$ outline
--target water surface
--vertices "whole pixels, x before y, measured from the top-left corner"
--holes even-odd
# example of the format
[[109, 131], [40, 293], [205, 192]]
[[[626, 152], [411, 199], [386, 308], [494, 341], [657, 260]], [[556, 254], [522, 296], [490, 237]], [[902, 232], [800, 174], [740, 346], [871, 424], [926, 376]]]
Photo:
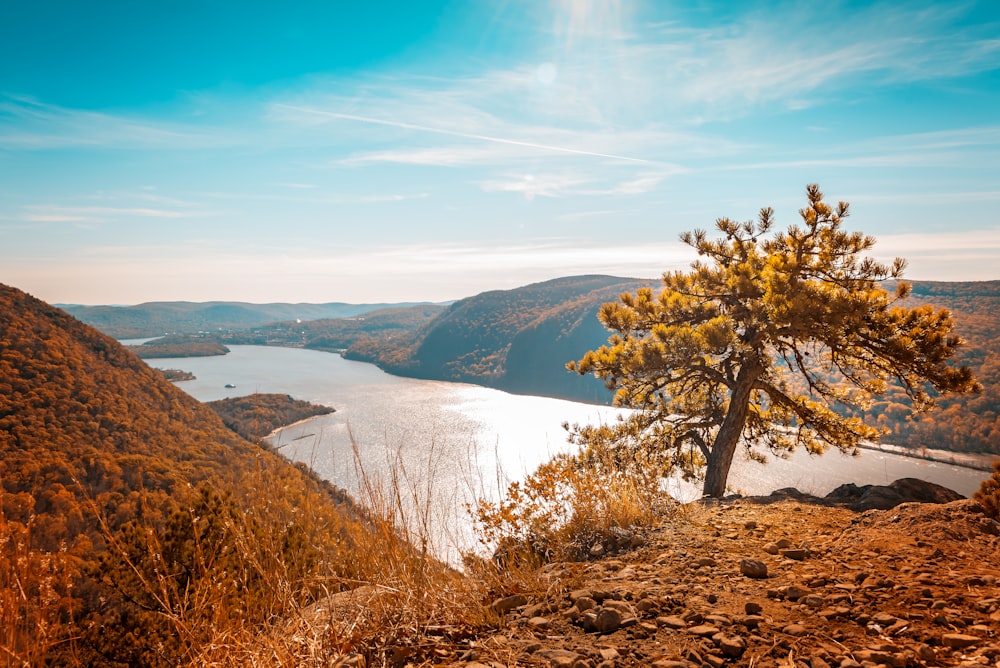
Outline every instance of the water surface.
[[[464, 506], [478, 496], [494, 497], [511, 480], [519, 479], [558, 452], [569, 449], [562, 423], [591, 423], [616, 419], [616, 409], [542, 397], [514, 395], [473, 385], [396, 377], [370, 364], [342, 359], [339, 355], [301, 349], [233, 345], [228, 356], [147, 360], [151, 366], [192, 371], [198, 379], [177, 384], [200, 401], [260, 393], [280, 393], [335, 408], [337, 412], [282, 429], [271, 440], [289, 459], [305, 462], [324, 478], [360, 497], [366, 481], [396, 481], [402, 505], [412, 513], [419, 509], [438, 542], [466, 548], [474, 541]], [[730, 487], [745, 494], [766, 494], [778, 488], [793, 487], [822, 496], [842, 483], [883, 484], [907, 476], [936, 482], [969, 496], [989, 474], [984, 471], [872, 451], [851, 458], [834, 451], [818, 458], [799, 450], [786, 460], [773, 460], [764, 466], [737, 456], [729, 480]], [[682, 487], [683, 495], [697, 496], [697, 487]]]

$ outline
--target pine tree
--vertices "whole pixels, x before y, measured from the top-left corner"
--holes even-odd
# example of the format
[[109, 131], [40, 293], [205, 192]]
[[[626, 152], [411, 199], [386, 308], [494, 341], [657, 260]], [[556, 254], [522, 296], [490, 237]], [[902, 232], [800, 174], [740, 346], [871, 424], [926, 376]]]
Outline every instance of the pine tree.
[[[898, 257], [890, 266], [860, 256], [874, 246], [874, 237], [841, 229], [849, 204], [827, 205], [817, 185], [807, 187], [808, 205], [799, 211], [803, 223], [766, 237], [775, 223], [772, 209], [762, 209], [757, 220], [739, 223], [724, 217], [715, 222], [723, 237], [711, 240], [703, 229], [680, 236], [700, 257], [688, 272], [664, 273], [662, 292], [645, 289], [621, 295], [620, 302], [604, 304], [598, 317], [613, 332], [607, 344], [566, 366], [582, 374], [593, 373], [615, 392], [615, 404], [639, 409], [615, 428], [620, 440], [671, 453], [674, 463], [690, 477], [705, 465], [704, 494], [721, 498], [734, 455], [741, 442], [757, 460], [762, 447], [781, 454], [800, 446], [819, 454], [830, 446], [852, 453], [862, 441], [878, 439], [880, 432], [843, 408], [863, 408], [892, 383], [900, 385], [918, 411], [930, 407], [935, 393], [978, 391], [979, 385], [968, 368], [948, 364], [961, 344], [949, 311], [928, 306], [905, 308], [898, 303], [909, 294], [909, 285], [899, 280], [907, 263]], [[897, 279], [894, 296], [881, 287], [882, 281]]]

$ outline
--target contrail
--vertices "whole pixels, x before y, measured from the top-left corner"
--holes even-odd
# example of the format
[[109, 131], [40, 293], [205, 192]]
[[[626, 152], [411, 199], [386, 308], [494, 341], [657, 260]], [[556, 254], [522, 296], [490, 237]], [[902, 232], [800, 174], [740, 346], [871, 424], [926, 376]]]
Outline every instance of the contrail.
[[496, 137], [461, 132], [402, 122], [328, 111], [283, 104], [276, 104], [275, 106], [301, 112], [370, 124], [381, 125], [463, 138], [517, 146], [553, 152], [605, 158], [652, 165], [654, 161], [631, 157], [583, 150]]

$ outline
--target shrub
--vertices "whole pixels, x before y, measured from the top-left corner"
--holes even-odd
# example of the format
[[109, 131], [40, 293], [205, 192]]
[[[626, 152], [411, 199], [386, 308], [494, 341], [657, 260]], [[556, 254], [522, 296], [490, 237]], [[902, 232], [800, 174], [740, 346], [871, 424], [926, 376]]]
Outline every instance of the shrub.
[[994, 471], [991, 477], [983, 481], [979, 490], [975, 492], [974, 497], [984, 508], [988, 515], [1000, 520], [1000, 459], [994, 463]]
[[482, 543], [495, 549], [497, 557], [508, 557], [517, 550], [542, 559], [577, 560], [628, 547], [634, 543], [637, 532], [654, 524], [675, 505], [664, 489], [663, 480], [672, 469], [670, 461], [656, 452], [642, 447], [636, 439], [617, 444], [612, 441], [612, 430], [606, 427], [574, 428], [572, 441], [581, 446], [580, 453], [559, 455], [540, 467], [522, 482], [511, 483], [500, 502], [480, 500], [474, 512]]

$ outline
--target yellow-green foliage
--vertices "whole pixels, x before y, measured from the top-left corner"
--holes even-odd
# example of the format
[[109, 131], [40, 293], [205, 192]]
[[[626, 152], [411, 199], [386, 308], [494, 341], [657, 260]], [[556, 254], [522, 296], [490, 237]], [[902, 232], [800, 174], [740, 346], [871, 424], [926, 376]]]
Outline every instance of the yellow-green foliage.
[[979, 490], [975, 493], [974, 497], [984, 508], [988, 514], [995, 518], [1000, 519], [1000, 459], [994, 463], [994, 471], [991, 477], [983, 481]]

